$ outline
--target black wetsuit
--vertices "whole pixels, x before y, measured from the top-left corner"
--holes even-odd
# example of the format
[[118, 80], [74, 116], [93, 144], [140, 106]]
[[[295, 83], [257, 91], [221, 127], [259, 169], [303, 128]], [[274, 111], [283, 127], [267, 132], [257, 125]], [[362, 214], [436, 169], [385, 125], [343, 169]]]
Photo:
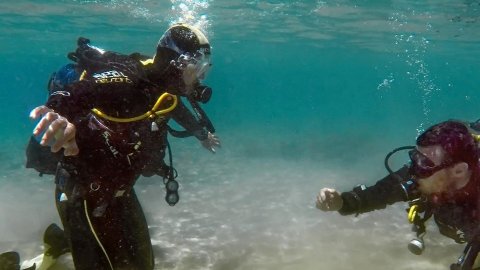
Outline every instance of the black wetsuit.
[[[471, 245], [475, 245], [478, 248], [480, 241], [479, 235], [480, 231], [480, 200], [476, 174], [474, 173], [473, 180], [464, 188], [458, 192], [454, 198], [447, 199], [443, 199], [441, 203], [426, 202], [428, 211], [430, 211], [441, 233], [446, 236], [453, 239], [458, 243], [462, 243], [466, 242]], [[391, 174], [378, 181], [375, 185], [369, 187], [359, 186], [350, 191], [341, 194], [344, 203], [342, 207], [338, 212], [343, 215], [358, 214], [380, 209], [384, 209], [388, 205], [402, 201], [410, 201], [419, 198], [419, 195], [411, 194], [407, 193], [401, 182], [409, 180], [408, 167], [404, 167], [393, 174]], [[469, 268], [458, 268], [461, 269], [471, 269]]]
[[55, 177], [57, 206], [70, 246], [76, 269], [153, 269], [154, 263], [153, 254], [148, 229], [143, 212], [133, 189], [135, 182], [141, 174], [148, 176], [156, 174], [164, 175], [166, 167], [164, 160], [167, 131], [166, 123], [171, 117], [188, 127], [197, 137], [206, 136], [206, 131], [196, 123], [187, 108], [181, 103], [169, 114], [127, 123], [121, 123], [107, 120], [93, 113], [91, 109], [96, 108], [108, 115], [118, 118], [129, 118], [141, 115], [150, 110], [167, 87], [163, 88], [150, 82], [140, 63], [131, 58], [125, 65], [109, 66], [90, 72], [81, 80], [66, 87], [64, 91], [53, 92], [47, 102], [47, 106], [53, 109], [76, 126], [76, 141], [80, 151], [78, 155], [73, 157], [60, 157]]
[[[395, 173], [397, 174], [391, 174], [378, 181], [375, 185], [368, 187], [362, 185], [355, 188], [351, 191], [342, 193], [341, 195], [344, 202], [342, 207], [338, 212], [343, 215], [358, 214], [372, 211], [374, 210], [383, 209], [388, 205], [398, 202], [408, 200], [407, 195], [400, 182], [408, 179], [408, 167], [404, 167]], [[409, 199], [415, 199], [414, 197]]]

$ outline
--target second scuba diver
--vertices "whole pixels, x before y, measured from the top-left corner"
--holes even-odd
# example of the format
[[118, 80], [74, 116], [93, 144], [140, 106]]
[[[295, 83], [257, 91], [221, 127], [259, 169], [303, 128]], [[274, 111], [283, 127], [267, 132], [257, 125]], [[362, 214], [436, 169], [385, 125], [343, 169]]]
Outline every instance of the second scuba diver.
[[[458, 243], [466, 243], [464, 252], [459, 258], [457, 262], [451, 265], [450, 270], [467, 270], [476, 269], [474, 265], [477, 255], [480, 250], [480, 174], [479, 151], [475, 135], [472, 133], [474, 124], [467, 124], [456, 121], [446, 121], [430, 127], [417, 138], [415, 146], [398, 148], [387, 155], [385, 163], [390, 174], [372, 186], [367, 187], [363, 185], [358, 186], [350, 191], [341, 193], [334, 189], [328, 188], [321, 189], [317, 197], [316, 207], [323, 211], [337, 211], [342, 215], [359, 214], [384, 208], [388, 205], [402, 201], [410, 202], [408, 220], [414, 224], [414, 229], [417, 233], [417, 238], [410, 242], [409, 249], [416, 254], [420, 254], [423, 250], [423, 236], [425, 232], [425, 221], [433, 216], [434, 220], [442, 234], [453, 239]], [[408, 150], [410, 163], [394, 173], [389, 167], [388, 159], [393, 153], [401, 150]]]

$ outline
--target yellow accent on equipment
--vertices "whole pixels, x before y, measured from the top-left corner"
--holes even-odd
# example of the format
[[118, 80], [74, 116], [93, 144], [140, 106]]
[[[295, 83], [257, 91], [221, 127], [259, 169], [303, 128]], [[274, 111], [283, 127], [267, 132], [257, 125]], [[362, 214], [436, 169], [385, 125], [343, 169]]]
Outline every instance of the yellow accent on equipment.
[[114, 270], [112, 263], [107, 253], [98, 236], [93, 227], [93, 225], [91, 222], [88, 212], [87, 202], [88, 201], [84, 200], [84, 208], [86, 217], [91, 231], [104, 254], [105, 255], [111, 269]]
[[[127, 118], [120, 118], [114, 117], [107, 115], [96, 108], [92, 108], [92, 112], [98, 116], [113, 122], [126, 123], [142, 120], [148, 118], [154, 118], [155, 116], [159, 116], [170, 112], [177, 106], [178, 100], [177, 96], [167, 93], [163, 93], [157, 100], [155, 104], [152, 109], [141, 115], [135, 117]], [[167, 108], [162, 110], [158, 110], [158, 108], [164, 100], [173, 100], [173, 104]]]
[[472, 132], [472, 136], [477, 143], [480, 142], [480, 135], [478, 134], [473, 134]]
[[413, 223], [415, 219], [415, 218], [417, 215], [418, 205], [413, 205], [409, 208], [408, 217], [408, 221], [411, 223]]
[[87, 71], [85, 69], [81, 74], [79, 78], [79, 81], [83, 80], [86, 76], [87, 75]]
[[[55, 260], [52, 255], [47, 252], [44, 252], [42, 260], [40, 266], [35, 270], [47, 270], [56, 262], [56, 258]], [[49, 245], [45, 243], [44, 246], [45, 251], [49, 250], [50, 248], [50, 246]]]
[[148, 59], [144, 60], [141, 60], [139, 61], [143, 64], [142, 65], [146, 66], [147, 65], [152, 64], [154, 63], [154, 59]]

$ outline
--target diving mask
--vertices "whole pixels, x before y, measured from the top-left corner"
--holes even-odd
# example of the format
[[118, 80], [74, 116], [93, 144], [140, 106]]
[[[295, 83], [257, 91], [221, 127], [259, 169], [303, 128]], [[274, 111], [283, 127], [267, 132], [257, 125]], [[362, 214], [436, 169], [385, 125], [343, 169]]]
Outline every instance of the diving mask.
[[408, 152], [411, 161], [410, 170], [410, 174], [418, 178], [426, 178], [431, 176], [442, 169], [452, 166], [454, 164], [453, 160], [448, 157], [449, 156], [445, 157], [441, 164], [437, 165], [429, 158], [424, 154], [416, 149], [413, 149]]
[[[173, 60], [169, 63], [183, 72], [185, 77], [188, 73], [188, 76], [195, 75], [192, 79], [201, 80], [205, 79], [211, 66], [210, 55], [208, 48], [201, 48], [194, 53], [189, 53], [189, 52], [178, 55], [180, 56], [175, 60]], [[187, 80], [191, 78], [183, 78]]]
[[393, 171], [389, 166], [388, 162], [391, 156], [397, 152], [404, 150], [409, 150], [408, 153], [410, 161], [409, 170], [409, 174], [413, 177], [417, 179], [422, 178], [426, 178], [432, 175], [438, 171], [445, 168], [452, 166], [454, 163], [452, 159], [446, 156], [443, 161], [440, 165], [436, 165], [433, 161], [424, 154], [418, 150], [415, 146], [403, 146], [395, 149], [388, 153], [385, 159], [385, 166], [389, 173], [393, 173]]

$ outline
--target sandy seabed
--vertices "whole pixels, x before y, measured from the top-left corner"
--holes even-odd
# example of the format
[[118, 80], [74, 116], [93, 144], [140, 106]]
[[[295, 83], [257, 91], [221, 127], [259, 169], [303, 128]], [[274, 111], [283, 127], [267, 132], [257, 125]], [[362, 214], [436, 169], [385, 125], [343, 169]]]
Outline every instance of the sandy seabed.
[[[333, 269], [337, 270], [356, 269], [409, 269], [430, 270], [447, 269], [459, 256], [464, 247], [439, 235], [435, 226], [430, 224], [425, 238], [426, 250], [422, 256], [415, 256], [408, 251], [407, 244], [414, 235], [406, 219], [405, 204], [401, 203], [380, 211], [357, 216], [342, 217], [336, 213], [323, 213], [314, 208], [315, 197], [320, 187], [331, 186], [343, 189], [351, 188], [357, 180], [351, 177], [363, 167], [357, 164], [348, 171], [314, 161], [271, 157], [267, 155], [247, 158], [242, 154], [224, 150], [215, 155], [210, 155], [194, 145], [182, 148], [176, 153], [175, 160], [181, 184], [181, 201], [173, 208], [164, 203], [164, 190], [159, 178], [141, 178], [135, 186], [148, 220], [156, 259], [156, 269], [253, 269]], [[36, 173], [23, 169], [20, 162], [16, 162], [4, 170], [0, 185], [0, 251], [17, 250], [23, 259], [32, 258], [42, 252], [41, 242], [43, 231], [51, 222], [59, 222], [53, 202], [53, 176], [38, 177]], [[70, 256], [65, 256], [55, 269], [73, 269]]]

